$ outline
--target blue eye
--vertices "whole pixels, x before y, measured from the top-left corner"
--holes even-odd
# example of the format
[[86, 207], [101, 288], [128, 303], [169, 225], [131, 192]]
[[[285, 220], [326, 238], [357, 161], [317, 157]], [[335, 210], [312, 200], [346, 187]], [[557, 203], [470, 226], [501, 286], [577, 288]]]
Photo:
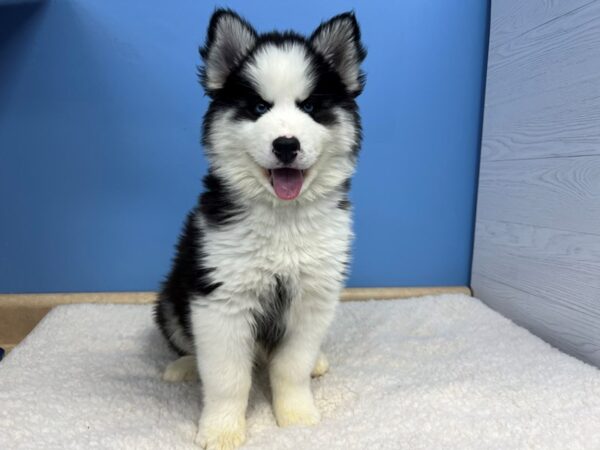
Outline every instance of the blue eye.
[[314, 107], [313, 103], [308, 102], [304, 102], [302, 105], [302, 110], [305, 112], [310, 114], [310, 113], [314, 111]]
[[264, 103], [257, 103], [254, 108], [255, 113], [261, 115], [267, 112], [268, 108], [268, 106]]

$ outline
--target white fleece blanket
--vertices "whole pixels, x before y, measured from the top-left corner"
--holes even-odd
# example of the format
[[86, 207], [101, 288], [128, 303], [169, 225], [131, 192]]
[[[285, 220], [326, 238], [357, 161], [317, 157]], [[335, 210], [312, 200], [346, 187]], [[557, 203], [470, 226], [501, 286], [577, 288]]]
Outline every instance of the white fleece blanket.
[[[469, 296], [449, 295], [406, 300], [342, 303], [324, 348], [332, 365], [328, 374], [312, 382], [317, 404], [324, 418], [315, 428], [277, 428], [265, 392], [265, 376], [258, 376], [252, 391], [248, 413], [247, 449], [557, 449], [600, 449], [600, 371], [554, 349]], [[108, 305], [72, 305], [56, 308], [0, 365], [0, 449], [192, 449], [201, 407], [198, 383], [171, 384], [161, 381], [161, 371], [173, 357], [152, 323], [150, 306]]]

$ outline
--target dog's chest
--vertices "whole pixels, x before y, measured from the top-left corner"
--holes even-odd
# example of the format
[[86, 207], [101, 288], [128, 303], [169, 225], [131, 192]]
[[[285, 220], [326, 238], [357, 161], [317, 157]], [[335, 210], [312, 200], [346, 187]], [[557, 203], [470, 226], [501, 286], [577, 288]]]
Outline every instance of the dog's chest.
[[294, 209], [290, 208], [275, 210], [266, 207], [253, 209], [240, 221], [228, 227], [208, 233], [206, 243], [206, 264], [214, 269], [215, 280], [223, 280], [223, 294], [247, 296], [251, 298], [258, 298], [273, 288], [276, 276], [286, 281], [287, 288], [292, 292], [301, 292], [310, 289], [326, 288], [326, 284], [339, 280], [347, 262], [351, 236], [351, 219], [348, 212], [337, 208]]

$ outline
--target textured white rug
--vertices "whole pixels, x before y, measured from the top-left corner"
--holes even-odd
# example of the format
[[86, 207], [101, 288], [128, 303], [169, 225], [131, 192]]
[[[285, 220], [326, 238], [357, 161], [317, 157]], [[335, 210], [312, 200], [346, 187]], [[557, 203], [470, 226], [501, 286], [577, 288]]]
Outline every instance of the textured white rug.
[[[317, 404], [324, 418], [315, 428], [277, 428], [265, 392], [265, 376], [257, 377], [249, 403], [247, 449], [503, 449], [529, 448], [550, 449], [600, 449], [600, 371], [561, 353], [473, 299], [459, 294], [406, 300], [346, 303], [340, 306], [336, 320], [324, 347], [331, 364], [330, 373], [312, 382]], [[199, 385], [192, 383], [169, 384], [160, 380], [162, 368], [173, 358], [151, 320], [150, 306], [98, 305], [61, 306], [50, 313], [28, 338], [0, 363], [0, 449], [181, 449], [192, 448], [201, 407]]]

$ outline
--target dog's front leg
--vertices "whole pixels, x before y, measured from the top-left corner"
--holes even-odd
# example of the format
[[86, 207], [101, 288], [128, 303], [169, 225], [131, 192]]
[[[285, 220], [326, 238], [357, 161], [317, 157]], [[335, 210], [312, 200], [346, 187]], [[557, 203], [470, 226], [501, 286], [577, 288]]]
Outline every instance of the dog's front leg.
[[311, 374], [319, 355], [320, 345], [333, 316], [334, 310], [334, 304], [329, 308], [299, 308], [291, 313], [286, 335], [273, 354], [270, 364], [270, 378], [273, 397], [273, 409], [278, 425], [282, 427], [296, 425], [314, 425], [320, 420], [320, 415], [315, 405], [310, 387]]
[[192, 319], [197, 358], [198, 369], [203, 387], [203, 409], [200, 420], [196, 443], [208, 450], [236, 449], [245, 441], [246, 433], [245, 416], [251, 384], [253, 353], [253, 336], [250, 323], [245, 312], [229, 313], [214, 310], [209, 307], [198, 307], [193, 310]]

